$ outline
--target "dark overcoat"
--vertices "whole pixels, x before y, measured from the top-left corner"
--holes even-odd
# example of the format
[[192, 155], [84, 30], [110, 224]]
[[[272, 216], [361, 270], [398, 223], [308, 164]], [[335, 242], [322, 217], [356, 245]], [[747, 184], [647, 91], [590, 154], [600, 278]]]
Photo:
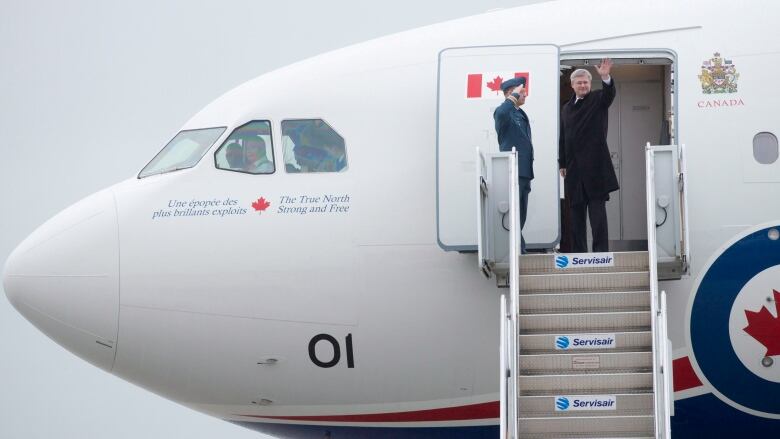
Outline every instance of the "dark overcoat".
[[604, 84], [601, 90], [592, 91], [582, 99], [575, 103], [576, 95], [564, 105], [561, 112], [559, 146], [559, 168], [566, 168], [565, 187], [565, 195], [571, 204], [582, 203], [584, 195], [593, 200], [609, 198], [609, 193], [619, 189], [618, 183], [611, 159], [607, 143], [608, 117], [609, 108], [616, 94], [614, 77], [609, 85]]
[[516, 108], [511, 100], [507, 99], [499, 106], [495, 109], [494, 114], [495, 127], [497, 135], [500, 151], [511, 151], [513, 146], [516, 148], [518, 156], [518, 169], [520, 178], [534, 179], [533, 162], [534, 156], [533, 147], [531, 139], [531, 130], [528, 117], [522, 109]]

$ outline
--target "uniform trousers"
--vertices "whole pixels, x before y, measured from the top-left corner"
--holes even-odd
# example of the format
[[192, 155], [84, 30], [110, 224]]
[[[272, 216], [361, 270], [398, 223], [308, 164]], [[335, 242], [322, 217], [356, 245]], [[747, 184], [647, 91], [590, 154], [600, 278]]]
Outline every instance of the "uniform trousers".
[[526, 254], [526, 246], [524, 237], [522, 233], [522, 230], [526, 221], [527, 215], [528, 197], [531, 191], [531, 179], [519, 177], [519, 197], [520, 205], [519, 203], [521, 235], [521, 253]]

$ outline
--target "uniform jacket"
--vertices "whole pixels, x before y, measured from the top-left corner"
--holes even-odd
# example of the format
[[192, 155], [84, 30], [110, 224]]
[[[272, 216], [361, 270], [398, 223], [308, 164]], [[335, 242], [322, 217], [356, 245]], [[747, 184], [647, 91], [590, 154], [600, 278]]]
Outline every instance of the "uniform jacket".
[[614, 77], [609, 85], [603, 84], [602, 90], [592, 91], [575, 104], [576, 95], [564, 105], [561, 112], [559, 146], [559, 168], [566, 168], [565, 189], [566, 196], [570, 202], [575, 204], [582, 201], [584, 194], [590, 199], [609, 199], [608, 194], [619, 189], [618, 183], [607, 144], [608, 110], [616, 95]]
[[506, 99], [494, 112], [494, 117], [495, 125], [500, 151], [511, 151], [515, 146], [518, 156], [518, 163], [519, 177], [523, 178], [534, 179], [533, 162], [534, 156], [533, 147], [531, 139], [531, 130], [528, 117], [523, 110], [515, 107], [512, 101]]

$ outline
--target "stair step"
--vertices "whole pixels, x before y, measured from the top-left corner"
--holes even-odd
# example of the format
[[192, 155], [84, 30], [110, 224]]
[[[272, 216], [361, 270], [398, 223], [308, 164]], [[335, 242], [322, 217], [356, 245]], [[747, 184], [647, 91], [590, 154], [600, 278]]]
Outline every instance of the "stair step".
[[571, 434], [561, 433], [556, 434], [552, 433], [532, 434], [525, 434], [517, 436], [520, 439], [656, 439], [655, 437], [644, 432], [636, 432], [634, 433], [575, 433]]
[[651, 295], [649, 291], [596, 292], [570, 293], [545, 293], [521, 294], [519, 298], [519, 310], [520, 314], [541, 313], [558, 313], [612, 311], [637, 311], [650, 309]]
[[593, 353], [586, 350], [580, 350], [576, 352], [568, 351], [564, 354], [551, 355], [547, 354], [536, 355], [532, 354], [519, 354], [519, 369], [522, 374], [536, 374], [540, 373], [551, 374], [568, 372], [573, 374], [578, 373], [599, 373], [623, 371], [629, 370], [634, 371], [652, 371], [652, 352], [639, 352]]
[[520, 437], [529, 437], [525, 435], [544, 434], [544, 438], [553, 437], [562, 437], [555, 434], [584, 434], [592, 433], [600, 435], [604, 433], [637, 434], [641, 434], [652, 437], [654, 432], [654, 423], [653, 416], [601, 416], [599, 417], [555, 417], [521, 418], [519, 422], [519, 429]]
[[523, 376], [550, 376], [566, 374], [567, 375], [581, 375], [604, 374], [642, 373], [648, 372], [652, 372], [652, 367], [624, 367], [626, 368], [582, 369], [567, 370], [559, 369], [546, 369], [522, 371]]
[[563, 392], [549, 391], [522, 391], [520, 397], [534, 397], [555, 396], [564, 394], [577, 395], [588, 395], [621, 394], [633, 394], [637, 395], [648, 394], [652, 394], [653, 390], [652, 387], [628, 388], [620, 388], [614, 387], [605, 389], [603, 388], [587, 390], [589, 389], [584, 389], [573, 391], [564, 390]]
[[528, 314], [518, 317], [519, 332], [524, 333], [536, 333], [543, 332], [564, 334], [572, 332], [584, 333], [591, 332], [623, 331], [629, 328], [641, 328], [650, 329], [651, 321], [650, 311], [635, 311], [631, 312], [611, 312], [555, 314]]
[[[578, 267], [572, 264], [568, 265], [565, 269], [557, 268], [556, 259], [562, 254], [533, 254], [521, 255], [519, 259], [519, 264], [520, 274], [585, 273], [632, 271], [648, 271], [648, 263], [649, 257], [646, 251], [640, 252], [613, 252], [614, 262], [612, 267]], [[578, 257], [587, 258], [589, 254], [577, 254]], [[574, 254], [565, 254], [570, 260]]]
[[[560, 411], [556, 410], [556, 399], [560, 396], [567, 396], [570, 400], [572, 395], [522, 396], [518, 398], [518, 402], [519, 412], [521, 417], [567, 417], [602, 416], [606, 413], [618, 416], [634, 416], [639, 415], [644, 416], [653, 414], [653, 406], [654, 402], [652, 393], [640, 393], [638, 394], [618, 394], [614, 395], [616, 402], [614, 410], [607, 412], [603, 410], [574, 410]], [[573, 395], [576, 396], [586, 396], [584, 395]]]
[[656, 439], [655, 437], [644, 432], [636, 432], [634, 433], [584, 433], [568, 434], [562, 433], [556, 434], [552, 433], [532, 434], [527, 434], [519, 435], [517, 439]]
[[[637, 373], [574, 374], [534, 375], [518, 375], [518, 389], [520, 395], [564, 395], [595, 394], [632, 393], [651, 392], [653, 383], [652, 372], [641, 372]], [[621, 391], [615, 393], [613, 389], [620, 389]]]
[[528, 291], [519, 291], [520, 297], [539, 295], [563, 295], [570, 294], [572, 295], [598, 293], [613, 293], [611, 294], [622, 292], [649, 292], [649, 288], [633, 287], [628, 287], [623, 289], [615, 288], [607, 288], [602, 290], [598, 289], [588, 290], [550, 290]]
[[611, 312], [650, 312], [650, 305], [647, 306], [619, 307], [611, 307], [607, 306], [599, 307], [581, 307], [574, 309], [569, 307], [563, 308], [536, 309], [530, 310], [523, 310], [522, 307], [518, 313], [519, 315], [570, 314], [585, 314]]
[[525, 274], [519, 275], [519, 287], [521, 292], [539, 292], [556, 291], [567, 292], [590, 291], [614, 291], [643, 289], [649, 290], [649, 271], [632, 271], [634, 272], [600, 273], [545, 274]]
[[[652, 336], [650, 331], [646, 329], [642, 331], [626, 331], [612, 332], [615, 336], [614, 348], [600, 349], [576, 349], [572, 345], [567, 349], [556, 349], [556, 340], [559, 334], [521, 334], [519, 337], [519, 352], [522, 354], [539, 354], [543, 353], [552, 354], [565, 354], [573, 352], [584, 352], [589, 353], [612, 352], [641, 351], [650, 351], [652, 346]], [[590, 333], [598, 334], [598, 330]]]

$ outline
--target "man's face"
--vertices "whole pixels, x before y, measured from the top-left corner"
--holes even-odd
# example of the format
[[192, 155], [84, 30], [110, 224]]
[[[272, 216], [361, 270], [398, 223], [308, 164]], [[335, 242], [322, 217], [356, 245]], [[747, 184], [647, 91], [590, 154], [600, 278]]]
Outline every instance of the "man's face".
[[590, 92], [591, 88], [591, 80], [586, 76], [580, 76], [573, 78], [571, 85], [575, 93], [578, 98], [582, 98]]
[[525, 102], [527, 95], [526, 91], [525, 91], [524, 87], [520, 86], [518, 86], [513, 88], [506, 94], [509, 95], [513, 93], [517, 93], [519, 96], [517, 99], [518, 105], [523, 105]]
[[264, 149], [260, 143], [254, 140], [244, 141], [245, 152], [247, 160], [250, 163], [254, 162], [260, 159], [264, 154]]

